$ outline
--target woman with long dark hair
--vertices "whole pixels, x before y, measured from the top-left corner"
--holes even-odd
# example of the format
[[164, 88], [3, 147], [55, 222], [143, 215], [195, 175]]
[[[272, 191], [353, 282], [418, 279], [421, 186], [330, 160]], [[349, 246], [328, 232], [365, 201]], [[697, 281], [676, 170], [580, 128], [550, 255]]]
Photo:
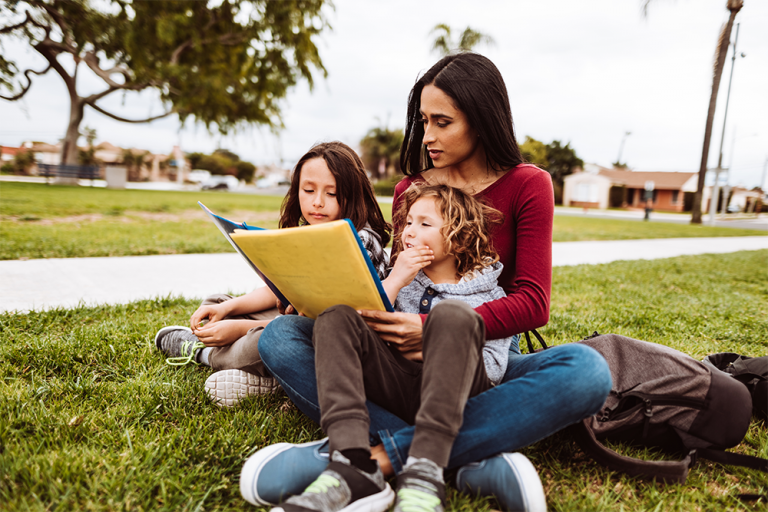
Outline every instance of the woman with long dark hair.
[[[504, 221], [493, 228], [489, 236], [504, 268], [498, 281], [508, 296], [481, 305], [474, 310], [485, 326], [486, 340], [515, 336], [501, 384], [468, 400], [464, 410], [462, 426], [456, 435], [447, 468], [455, 471], [455, 485], [462, 490], [495, 495], [503, 508], [511, 510], [540, 510], [545, 504], [543, 496], [536, 495], [538, 476], [523, 455], [514, 452], [594, 414], [604, 402], [612, 384], [607, 364], [596, 351], [576, 343], [522, 356], [518, 346], [519, 334], [548, 323], [552, 272], [551, 257], [554, 202], [551, 179], [545, 171], [524, 162], [515, 137], [507, 89], [497, 68], [484, 56], [462, 52], [443, 58], [417, 81], [409, 97], [404, 143], [401, 150], [401, 166], [407, 177], [396, 186], [393, 209], [397, 210], [406, 189], [414, 183], [443, 184], [462, 189], [504, 214]], [[320, 419], [312, 337], [313, 321], [302, 317], [284, 316], [271, 323], [260, 340], [263, 361], [297, 406], [315, 421]], [[278, 444], [259, 451], [246, 462], [241, 477], [241, 492], [248, 501], [259, 504], [276, 503], [288, 495], [302, 492], [325, 468], [328, 462], [324, 440], [302, 445]], [[375, 404], [368, 402], [372, 458], [377, 460], [386, 475], [402, 473], [415, 428]], [[425, 315], [419, 314], [361, 311], [369, 326], [402, 355], [419, 354]], [[395, 233], [404, 226], [395, 225]]]

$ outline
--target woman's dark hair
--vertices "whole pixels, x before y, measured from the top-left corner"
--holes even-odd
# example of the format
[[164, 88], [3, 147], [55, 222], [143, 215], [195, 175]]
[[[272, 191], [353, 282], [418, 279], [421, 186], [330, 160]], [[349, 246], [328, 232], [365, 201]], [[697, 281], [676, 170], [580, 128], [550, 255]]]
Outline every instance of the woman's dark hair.
[[416, 82], [409, 95], [404, 141], [401, 147], [400, 166], [405, 175], [411, 176], [434, 166], [423, 146], [424, 127], [421, 121], [420, 104], [422, 89], [428, 85], [434, 85], [450, 97], [456, 107], [466, 115], [470, 125], [478, 134], [486, 154], [488, 167], [496, 171], [505, 171], [516, 166], [524, 161], [515, 137], [512, 116], [506, 87], [499, 71], [489, 59], [478, 54], [467, 52], [446, 56], [436, 63]]
[[379, 235], [383, 248], [389, 243], [392, 227], [385, 220], [377, 203], [372, 185], [365, 171], [364, 165], [357, 153], [344, 143], [335, 141], [316, 144], [299, 160], [293, 172], [289, 191], [282, 204], [279, 228], [300, 226], [302, 215], [299, 199], [299, 188], [302, 168], [305, 163], [315, 158], [322, 158], [325, 162], [336, 181], [336, 195], [340, 209], [340, 218], [349, 218], [359, 232], [368, 224]]

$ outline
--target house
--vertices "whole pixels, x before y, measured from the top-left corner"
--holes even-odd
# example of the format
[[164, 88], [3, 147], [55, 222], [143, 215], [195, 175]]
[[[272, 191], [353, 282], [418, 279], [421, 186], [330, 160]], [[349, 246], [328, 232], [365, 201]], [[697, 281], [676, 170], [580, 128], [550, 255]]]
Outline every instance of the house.
[[[698, 172], [641, 172], [615, 168], [611, 169], [589, 164], [585, 166], [590, 172], [578, 172], [564, 177], [563, 205], [597, 209], [614, 208], [645, 208], [645, 191], [648, 186], [653, 187], [653, 210], [677, 212], [691, 211], [693, 194], [696, 192]], [[709, 194], [705, 193], [704, 202], [708, 201]]]
[[6, 146], [0, 146], [0, 163], [6, 163], [11, 162], [15, 159], [16, 155], [19, 151], [23, 151], [23, 148], [12, 147]]

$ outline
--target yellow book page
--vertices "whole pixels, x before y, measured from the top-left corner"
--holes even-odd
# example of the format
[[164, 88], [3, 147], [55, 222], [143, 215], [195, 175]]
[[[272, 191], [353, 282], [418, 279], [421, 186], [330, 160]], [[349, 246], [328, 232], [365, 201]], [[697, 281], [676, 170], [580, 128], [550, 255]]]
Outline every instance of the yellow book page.
[[343, 220], [323, 224], [294, 228], [255, 231], [235, 230], [231, 237], [248, 257], [271, 282], [278, 288], [298, 311], [313, 319], [330, 306], [344, 304], [357, 309], [386, 310], [376, 285], [349, 224]]

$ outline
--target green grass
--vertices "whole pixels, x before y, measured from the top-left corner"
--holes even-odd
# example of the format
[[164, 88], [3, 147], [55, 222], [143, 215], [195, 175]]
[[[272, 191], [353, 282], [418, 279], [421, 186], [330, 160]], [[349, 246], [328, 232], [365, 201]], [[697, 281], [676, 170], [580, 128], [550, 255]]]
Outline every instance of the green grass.
[[660, 222], [647, 222], [628, 220], [590, 218], [563, 215], [555, 215], [554, 220], [553, 241], [558, 242], [593, 240], [611, 240], [667, 238], [708, 237], [746, 236], [768, 236], [768, 231], [732, 228], [714, 227], [709, 226]]
[[[323, 437], [321, 430], [278, 395], [252, 398], [233, 410], [221, 410], [206, 400], [202, 384], [210, 371], [203, 368], [171, 368], [151, 346], [151, 338], [160, 326], [186, 323], [197, 301], [166, 298], [120, 306], [88, 307], [0, 316], [0, 510], [252, 510], [239, 496], [238, 480], [243, 461], [254, 451], [280, 441], [300, 442]], [[600, 265], [555, 268], [551, 320], [541, 334], [558, 344], [575, 341], [596, 330], [603, 333], [613, 332], [668, 345], [699, 358], [711, 352], [733, 351], [754, 356], [768, 354], [768, 250]], [[767, 510], [767, 505], [745, 506], [732, 497], [737, 492], [768, 493], [768, 477], [765, 473], [702, 462], [692, 469], [686, 485], [663, 485], [635, 480], [609, 471], [589, 460], [565, 434], [553, 436], [523, 450], [540, 471], [551, 511], [719, 510]], [[768, 458], [768, 434], [765, 426], [754, 421], [746, 438], [735, 451]], [[450, 491], [449, 511], [490, 510], [497, 505], [491, 500], [475, 499]], [[622, 453], [659, 457], [654, 452], [622, 447]]]
[[[217, 192], [171, 192], [103, 189], [99, 188], [51, 186], [36, 184], [2, 182], [0, 186], [0, 260], [27, 258], [53, 258], [227, 252], [232, 249], [195, 203], [201, 201], [214, 211], [232, 219], [267, 228], [276, 228], [282, 197], [235, 194]], [[553, 241], [605, 240], [683, 237], [768, 235], [765, 231], [638, 221], [555, 216]], [[381, 204], [385, 218], [391, 219], [391, 204]]]

